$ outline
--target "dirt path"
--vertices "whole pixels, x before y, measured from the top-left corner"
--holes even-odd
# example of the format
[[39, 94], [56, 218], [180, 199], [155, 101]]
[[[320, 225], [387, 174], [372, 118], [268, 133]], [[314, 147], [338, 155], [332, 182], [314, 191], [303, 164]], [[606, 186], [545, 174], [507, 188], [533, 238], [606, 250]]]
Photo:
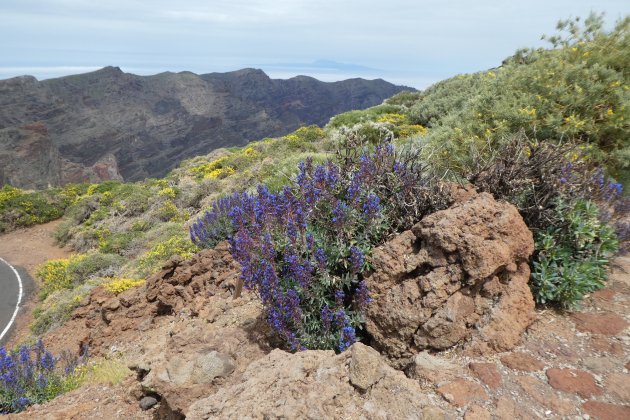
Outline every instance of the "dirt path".
[[67, 257], [71, 252], [67, 249], [63, 249], [57, 246], [52, 236], [54, 231], [61, 221], [58, 220], [48, 223], [14, 231], [6, 234], [0, 235], [0, 255], [6, 260], [14, 266], [26, 269], [29, 274], [34, 277], [36, 267], [42, 263], [49, 259], [63, 258]]
[[[37, 266], [50, 259], [65, 258], [70, 254], [70, 250], [57, 246], [52, 236], [55, 229], [61, 221], [57, 220], [45, 224], [23, 229], [0, 235], [0, 256], [19, 270], [24, 271], [34, 280]], [[36, 302], [37, 290], [37, 282], [33, 281], [18, 315], [15, 326], [7, 341], [7, 347], [17, 344], [29, 336], [29, 326], [33, 319], [32, 314]]]

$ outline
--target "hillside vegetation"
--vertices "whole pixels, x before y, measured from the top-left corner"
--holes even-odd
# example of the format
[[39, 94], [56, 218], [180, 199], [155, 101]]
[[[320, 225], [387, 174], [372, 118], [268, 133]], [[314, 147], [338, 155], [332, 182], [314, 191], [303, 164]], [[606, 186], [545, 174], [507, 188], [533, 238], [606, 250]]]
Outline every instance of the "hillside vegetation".
[[[536, 302], [571, 308], [586, 294], [603, 286], [610, 257], [630, 239], [627, 217], [630, 203], [616, 179], [627, 179], [630, 162], [629, 118], [630, 106], [630, 45], [628, 39], [630, 17], [619, 21], [611, 32], [602, 30], [603, 18], [593, 15], [583, 22], [569, 21], [559, 23], [560, 35], [549, 38], [552, 49], [520, 50], [497, 69], [448, 79], [418, 93], [400, 93], [377, 107], [334, 116], [326, 127], [308, 126], [282, 137], [265, 139], [240, 148], [222, 149], [185, 161], [164, 178], [131, 183], [110, 182], [74, 187], [66, 200], [58, 208], [66, 213], [57, 233], [58, 242], [71, 245], [78, 254], [67, 260], [50, 261], [40, 268], [41, 298], [32, 332], [37, 336], [63, 323], [91, 288], [103, 285], [113, 294], [138, 285], [174, 254], [187, 258], [200, 249], [229, 238], [235, 259], [241, 263], [245, 285], [261, 295], [268, 321], [289, 349], [332, 348], [342, 351], [361, 337], [362, 309], [371, 298], [361, 279], [371, 269], [370, 252], [395, 233], [409, 228], [425, 215], [449, 205], [448, 182], [469, 183], [515, 205], [536, 237], [531, 286]], [[15, 198], [26, 193], [5, 187], [2, 211], [2, 222], [7, 228], [39, 222], [35, 217], [23, 223], [11, 215], [26, 205]]]
[[459, 76], [443, 81], [416, 95], [398, 96], [388, 103], [405, 103], [409, 108], [408, 117], [410, 122], [428, 127], [431, 131], [430, 142], [441, 151], [437, 156], [441, 165], [458, 173], [466, 172], [476, 155], [470, 149], [480, 150], [485, 157], [490, 154], [493, 147], [508, 140], [511, 134], [522, 130], [529, 137], [540, 141], [575, 142], [586, 157], [605, 165], [612, 175], [626, 182], [630, 181], [630, 81], [630, 17], [618, 21], [612, 31], [604, 32], [602, 16], [592, 15], [581, 23], [579, 19], [563, 21], [558, 24], [559, 35], [548, 37], [552, 49], [524, 49], [505, 60], [501, 67], [484, 72]]

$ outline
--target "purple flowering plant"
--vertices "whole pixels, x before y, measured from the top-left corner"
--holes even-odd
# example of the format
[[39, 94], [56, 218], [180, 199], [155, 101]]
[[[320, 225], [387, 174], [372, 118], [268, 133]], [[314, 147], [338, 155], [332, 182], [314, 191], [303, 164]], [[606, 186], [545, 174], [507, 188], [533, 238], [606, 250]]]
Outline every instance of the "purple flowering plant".
[[7, 351], [4, 347], [0, 347], [0, 414], [23, 411], [28, 405], [42, 403], [51, 399], [67, 390], [66, 378], [70, 376], [81, 359], [74, 358], [74, 364], [69, 364], [63, 369], [58, 366], [60, 361], [47, 351], [40, 339], [34, 346], [22, 346], [16, 351]]
[[189, 230], [191, 241], [196, 245], [202, 248], [212, 248], [217, 245], [220, 241], [224, 240], [231, 236], [234, 232], [231, 219], [229, 215], [232, 208], [240, 203], [241, 195], [238, 193], [221, 198], [213, 203], [212, 208], [206, 211], [204, 215], [193, 223]]
[[[370, 268], [370, 254], [373, 248], [383, 242], [387, 236], [397, 230], [407, 228], [437, 207], [432, 179], [409, 152], [397, 153], [389, 140], [373, 147], [358, 138], [349, 138], [333, 159], [317, 166], [310, 158], [298, 164], [299, 171], [294, 182], [275, 194], [262, 184], [254, 194], [238, 193], [218, 203], [191, 228], [191, 238], [197, 245], [206, 246], [229, 237], [233, 256], [241, 264], [243, 284], [258, 294], [264, 306], [267, 322], [288, 348], [294, 351], [305, 349], [335, 349], [341, 352], [361, 338], [365, 310], [371, 299], [364, 275]], [[224, 220], [227, 214], [232, 222], [230, 233], [220, 229], [217, 220]]]

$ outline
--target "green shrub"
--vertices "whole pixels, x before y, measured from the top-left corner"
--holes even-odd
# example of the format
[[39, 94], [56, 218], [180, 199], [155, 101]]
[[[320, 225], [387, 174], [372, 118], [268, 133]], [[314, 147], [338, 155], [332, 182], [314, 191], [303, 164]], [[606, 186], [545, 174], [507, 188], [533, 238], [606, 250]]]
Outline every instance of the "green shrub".
[[428, 127], [430, 143], [441, 152], [431, 155], [435, 164], [458, 173], [472, 163], [470, 153], [471, 147], [482, 148], [487, 144], [496, 145], [510, 140], [512, 134], [523, 130], [527, 136], [543, 141], [573, 141], [585, 145], [593, 145], [589, 152], [591, 160], [605, 165], [616, 178], [628, 177], [630, 167], [628, 133], [630, 126], [630, 17], [619, 20], [612, 32], [603, 31], [603, 18], [591, 15], [581, 26], [578, 20], [561, 22], [558, 28], [566, 34], [551, 38], [553, 49], [522, 50], [504, 62], [501, 67], [490, 71], [454, 77], [428, 88], [409, 112], [412, 122]]
[[386, 114], [399, 113], [402, 111], [402, 107], [392, 104], [387, 103], [363, 110], [358, 110], [346, 112], [335, 116], [331, 119], [327, 126], [330, 128], [351, 127], [357, 124], [365, 122], [375, 122], [380, 117]]
[[116, 254], [123, 255], [124, 253], [136, 239], [140, 237], [142, 231], [133, 230], [133, 226], [131, 231], [125, 231], [118, 233], [113, 233], [111, 234], [99, 244], [99, 251], [108, 254]]
[[599, 209], [592, 201], [579, 200], [572, 204], [558, 203], [556, 208], [559, 224], [536, 234], [536, 256], [533, 263], [532, 278], [532, 288], [536, 302], [543, 304], [552, 303], [567, 307], [572, 307], [587, 294], [603, 287], [607, 276], [606, 269], [611, 258], [617, 250], [618, 245], [614, 231], [609, 225], [599, 220]]
[[403, 91], [385, 100], [385, 103], [389, 105], [394, 105], [401, 106], [407, 108], [413, 106], [422, 96], [422, 92], [417, 92]]
[[97, 277], [110, 276], [115, 275], [125, 261], [124, 258], [119, 255], [109, 253], [91, 252], [77, 259], [71, 260], [67, 268], [68, 274], [72, 280], [73, 285], [77, 285], [85, 283], [91, 277]]

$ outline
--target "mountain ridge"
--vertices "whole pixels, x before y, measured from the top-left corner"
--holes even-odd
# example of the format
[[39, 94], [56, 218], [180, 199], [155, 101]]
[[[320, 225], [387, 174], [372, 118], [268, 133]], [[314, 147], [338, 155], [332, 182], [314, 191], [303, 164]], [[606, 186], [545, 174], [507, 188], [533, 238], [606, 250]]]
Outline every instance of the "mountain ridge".
[[[95, 182], [109, 179], [134, 180], [162, 176], [184, 159], [204, 154], [221, 147], [241, 146], [254, 139], [284, 135], [303, 125], [323, 125], [334, 115], [353, 109], [362, 109], [379, 104], [385, 99], [401, 91], [414, 89], [395, 85], [381, 79], [369, 80], [358, 78], [335, 82], [323, 82], [307, 76], [298, 76], [288, 79], [273, 79], [260, 69], [248, 68], [222, 73], [163, 72], [154, 75], [142, 76], [124, 72], [118, 67], [108, 66], [92, 72], [38, 81], [34, 76], [20, 76], [0, 81], [0, 161], [4, 168], [0, 175], [0, 185], [7, 184], [25, 188], [39, 188], [76, 182]], [[33, 123], [37, 125], [36, 133], [32, 129]], [[34, 149], [40, 144], [44, 151]]]

